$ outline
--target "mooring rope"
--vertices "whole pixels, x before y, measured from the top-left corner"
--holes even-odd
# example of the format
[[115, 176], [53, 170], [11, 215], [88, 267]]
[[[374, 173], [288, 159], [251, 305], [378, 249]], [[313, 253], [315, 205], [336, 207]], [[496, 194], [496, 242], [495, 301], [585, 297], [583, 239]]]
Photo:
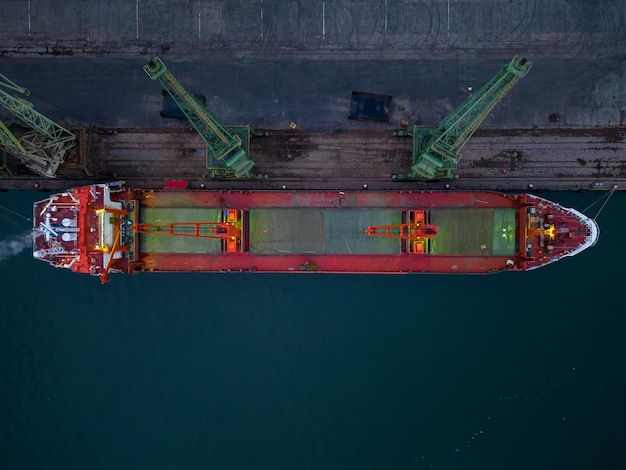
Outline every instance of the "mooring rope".
[[1, 204], [0, 203], [0, 208], [1, 208], [9, 212], [26, 220], [30, 222], [31, 218], [25, 216], [12, 209]]
[[614, 185], [610, 192], [608, 194], [605, 201], [604, 202], [598, 211], [595, 217], [594, 216], [594, 220], [596, 220], [608, 202], [610, 198], [613, 194], [617, 188], [617, 185]]
[[597, 204], [605, 198], [611, 195], [611, 191], [603, 193], [598, 199], [597, 199], [584, 209], [583, 210], [582, 212], [585, 213], [591, 208]]

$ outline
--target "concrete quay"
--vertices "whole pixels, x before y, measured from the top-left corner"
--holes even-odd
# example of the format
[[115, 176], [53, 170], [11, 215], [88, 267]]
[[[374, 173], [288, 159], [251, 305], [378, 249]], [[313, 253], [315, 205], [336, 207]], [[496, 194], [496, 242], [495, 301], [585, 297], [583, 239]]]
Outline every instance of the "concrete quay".
[[[626, 126], [626, 4], [620, 0], [589, 1], [449, 0], [407, 1], [383, 0], [251, 0], [243, 3], [229, 0], [114, 0], [68, 0], [64, 2], [0, 0], [0, 25], [4, 36], [0, 49], [0, 71], [32, 92], [29, 98], [44, 115], [73, 128], [119, 129], [117, 138], [93, 137], [56, 180], [40, 181], [35, 177], [19, 176], [0, 180], [0, 189], [33, 187], [57, 189], [116, 176], [139, 186], [158, 187], [168, 178], [184, 177], [200, 186], [322, 187], [361, 186], [367, 179], [371, 188], [436, 187], [449, 184], [466, 189], [525, 190], [529, 186], [563, 190], [608, 189], [624, 179], [623, 132]], [[451, 182], [390, 183], [388, 176], [410, 168], [410, 143], [388, 137], [404, 121], [433, 127], [517, 53], [531, 60], [534, 68], [496, 107], [464, 149], [456, 179]], [[252, 158], [269, 180], [248, 182], [215, 182], [205, 181], [203, 147], [197, 136], [186, 135], [184, 143], [171, 137], [185, 125], [160, 117], [161, 91], [140, 69], [148, 57], [159, 55], [177, 78], [190, 90], [206, 97], [208, 107], [226, 124], [249, 124], [273, 132], [268, 139], [254, 144]], [[393, 96], [390, 123], [381, 125], [347, 120], [351, 91], [379, 93]], [[292, 121], [299, 125], [296, 140], [284, 132]], [[303, 148], [297, 159], [292, 148], [299, 141]], [[77, 161], [88, 162], [89, 173], [82, 171]]]
[[626, 144], [615, 129], [598, 129], [584, 133], [578, 129], [570, 131], [547, 129], [495, 131], [481, 131], [465, 146], [455, 179], [435, 181], [394, 181], [391, 174], [410, 172], [412, 139], [396, 137], [388, 131], [353, 130], [330, 133], [293, 130], [266, 130], [267, 136], [252, 138], [250, 155], [256, 163], [254, 171], [266, 175], [268, 179], [237, 181], [212, 181], [207, 178], [205, 145], [200, 137], [190, 128], [165, 129], [91, 129], [81, 134], [83, 154], [75, 153], [60, 169], [58, 179], [48, 179], [21, 174], [0, 179], [0, 189], [28, 189], [57, 190], [79, 185], [124, 179], [130, 186], [161, 189], [169, 179], [188, 180], [193, 188], [279, 189], [285, 186], [291, 189], [362, 189], [364, 184], [370, 189], [489, 189], [506, 191], [543, 190], [607, 190], [616, 185], [620, 188], [626, 187], [626, 168], [622, 159]]

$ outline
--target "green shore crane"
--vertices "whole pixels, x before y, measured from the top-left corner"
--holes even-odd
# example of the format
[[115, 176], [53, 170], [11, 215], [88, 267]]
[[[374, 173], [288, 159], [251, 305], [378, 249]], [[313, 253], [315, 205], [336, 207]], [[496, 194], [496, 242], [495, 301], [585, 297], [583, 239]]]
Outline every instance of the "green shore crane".
[[[35, 173], [47, 177], [55, 177], [57, 168], [63, 163], [67, 150], [74, 146], [76, 137], [73, 133], [34, 110], [33, 104], [21, 98], [13, 96], [0, 88], [0, 104], [24, 122], [29, 129], [25, 132], [14, 132], [0, 120], [0, 153], [2, 153], [2, 160], [0, 170], [0, 177], [11, 173], [6, 161], [7, 153], [16, 157]], [[0, 85], [6, 88], [14, 90], [27, 96], [31, 95], [29, 90], [19, 86], [0, 73]]]
[[207, 145], [207, 167], [211, 172], [211, 176], [219, 179], [250, 178], [260, 178], [264, 176], [251, 173], [254, 162], [248, 158], [249, 138], [254, 132], [249, 126], [238, 128], [230, 128], [223, 126], [217, 118], [192, 94], [187, 91], [170, 72], [159, 57], [153, 57], [143, 68], [150, 78], [159, 82], [163, 88], [172, 98]]
[[421, 128], [414, 125], [405, 130], [396, 132], [396, 136], [409, 136], [413, 138], [413, 151], [411, 173], [394, 175], [394, 179], [401, 180], [421, 178], [429, 179], [440, 178], [453, 178], [452, 172], [457, 166], [462, 148], [491, 111], [516, 83], [528, 73], [532, 64], [524, 58], [515, 56], [509, 63], [502, 67], [500, 71], [476, 93], [469, 96], [464, 103], [443, 119], [437, 128]]

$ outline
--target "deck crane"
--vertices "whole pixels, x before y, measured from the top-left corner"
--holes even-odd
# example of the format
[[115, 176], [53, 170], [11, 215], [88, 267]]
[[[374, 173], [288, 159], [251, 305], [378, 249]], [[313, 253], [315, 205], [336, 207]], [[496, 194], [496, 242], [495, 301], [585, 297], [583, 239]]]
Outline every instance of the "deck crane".
[[[10, 154], [18, 158], [32, 171], [46, 177], [55, 177], [57, 168], [63, 163], [66, 152], [75, 145], [76, 136], [71, 132], [33, 109], [33, 104], [22, 98], [16, 97], [4, 90], [0, 89], [0, 104], [13, 114], [22, 120], [28, 127], [28, 131], [14, 133], [5, 124], [0, 121], [0, 151], [3, 155], [3, 165], [0, 169], [0, 177], [11, 173], [6, 164], [6, 153]], [[26, 96], [30, 95], [29, 90], [19, 86], [2, 74], [0, 74], [0, 85], [4, 87], [21, 93]]]
[[476, 93], [469, 96], [463, 104], [443, 119], [437, 128], [421, 128], [415, 125], [406, 130], [395, 132], [396, 136], [409, 136], [413, 138], [413, 156], [411, 173], [394, 175], [394, 179], [401, 180], [421, 178], [429, 179], [438, 178], [453, 178], [452, 171], [456, 168], [460, 155], [460, 151], [479, 126], [495, 106], [521, 78], [527, 74], [532, 64], [524, 58], [515, 56], [509, 63], [502, 67], [500, 71]]
[[[205, 142], [207, 146], [207, 167], [211, 172], [212, 177], [227, 179], [247, 177], [264, 177], [250, 172], [255, 163], [248, 158], [248, 153], [244, 147], [248, 147], [247, 142], [252, 131], [249, 127], [243, 128], [228, 128], [222, 125], [216, 117], [193, 95], [186, 90], [170, 72], [159, 57], [153, 57], [143, 68], [150, 78], [159, 82], [172, 98]], [[239, 133], [235, 133], [235, 129], [240, 129]]]

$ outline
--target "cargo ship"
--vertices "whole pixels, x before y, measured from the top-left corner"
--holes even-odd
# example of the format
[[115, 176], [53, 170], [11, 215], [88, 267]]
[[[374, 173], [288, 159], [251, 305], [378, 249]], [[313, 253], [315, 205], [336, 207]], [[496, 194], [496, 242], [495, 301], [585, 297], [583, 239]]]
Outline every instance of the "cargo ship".
[[594, 245], [599, 238], [599, 229], [595, 221], [574, 209], [564, 207], [532, 194], [507, 194], [485, 191], [332, 191], [163, 189], [153, 190], [126, 188], [122, 182], [79, 187], [53, 195], [33, 205], [33, 256], [54, 266], [99, 277], [104, 284], [112, 273], [164, 272], [385, 273], [490, 273], [504, 271], [529, 271], [577, 254]]

